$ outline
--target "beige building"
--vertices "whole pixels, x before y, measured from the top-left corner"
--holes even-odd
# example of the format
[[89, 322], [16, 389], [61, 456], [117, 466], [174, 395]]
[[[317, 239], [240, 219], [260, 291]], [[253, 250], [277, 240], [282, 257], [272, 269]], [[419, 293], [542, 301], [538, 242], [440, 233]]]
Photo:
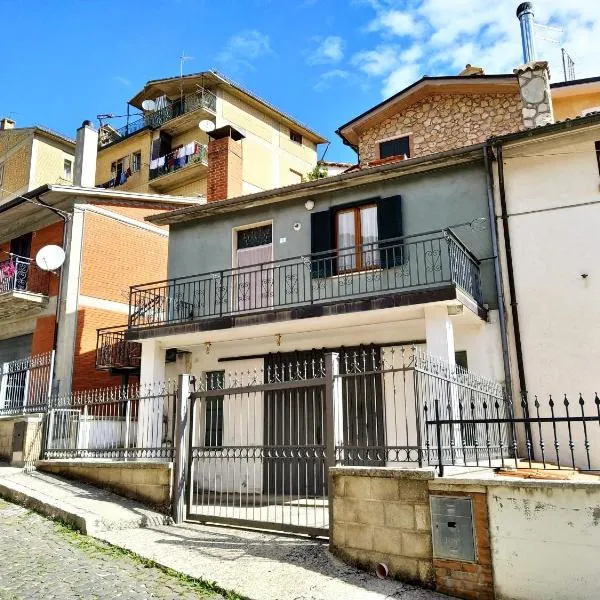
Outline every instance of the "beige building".
[[300, 182], [316, 165], [318, 144], [326, 142], [324, 138], [266, 102], [213, 71], [198, 74], [151, 81], [129, 101], [129, 107], [140, 112], [123, 127], [116, 129], [106, 124], [101, 127], [97, 168], [97, 185], [116, 187], [124, 191], [192, 196], [207, 196], [208, 145], [212, 128], [236, 142], [232, 148], [236, 158], [236, 168], [241, 169], [236, 185], [228, 190], [227, 197], [261, 191]]
[[60, 134], [39, 126], [16, 128], [13, 120], [4, 117], [0, 122], [0, 203], [4, 203], [18, 195], [32, 190], [44, 184], [68, 184], [72, 183], [75, 141]]

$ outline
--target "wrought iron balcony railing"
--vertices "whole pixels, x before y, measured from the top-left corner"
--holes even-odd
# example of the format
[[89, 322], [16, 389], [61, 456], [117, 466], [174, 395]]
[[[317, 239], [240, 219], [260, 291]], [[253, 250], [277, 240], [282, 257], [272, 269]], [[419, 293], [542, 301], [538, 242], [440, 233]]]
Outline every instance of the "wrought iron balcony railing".
[[[129, 327], [133, 329], [177, 324], [224, 316], [306, 305], [330, 303], [338, 300], [366, 298], [386, 294], [419, 291], [454, 285], [460, 288], [478, 304], [482, 303], [479, 262], [457, 237], [447, 230], [426, 234], [379, 241], [375, 243], [254, 265], [133, 286], [130, 290]], [[356, 264], [362, 265], [361, 271], [353, 270]]]
[[9, 259], [0, 262], [0, 295], [16, 292], [30, 293], [35, 294], [48, 295], [49, 290], [50, 272], [40, 270], [32, 259], [14, 255], [11, 255]]
[[194, 141], [189, 144], [193, 144], [193, 150], [189, 154], [185, 154], [187, 145], [181, 148], [173, 151], [151, 162], [149, 173], [149, 179], [152, 180], [167, 174], [172, 173], [193, 164], [207, 164], [207, 146]]
[[102, 370], [116, 369], [125, 370], [136, 370], [140, 368], [141, 352], [141, 343], [126, 341], [125, 334], [127, 330], [127, 326], [117, 326], [97, 330], [96, 368]]
[[200, 108], [212, 113], [216, 114], [216, 95], [212, 92], [203, 88], [199, 88], [197, 92], [189, 94], [177, 99], [165, 106], [154, 111], [146, 113], [142, 118], [133, 121], [118, 129], [107, 128], [99, 137], [98, 147], [103, 147], [130, 136], [147, 127], [152, 129], [156, 129], [166, 122], [182, 115], [193, 111]]

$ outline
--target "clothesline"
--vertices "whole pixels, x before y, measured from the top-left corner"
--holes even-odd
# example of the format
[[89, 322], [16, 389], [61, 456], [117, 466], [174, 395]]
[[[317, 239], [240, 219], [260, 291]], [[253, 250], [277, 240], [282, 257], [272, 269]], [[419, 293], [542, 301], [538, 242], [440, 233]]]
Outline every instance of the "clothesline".
[[150, 165], [151, 170], [159, 168], [164, 166], [166, 161], [170, 158], [181, 159], [193, 155], [197, 153], [197, 149], [199, 145], [197, 142], [191, 142], [176, 150], [165, 155], [151, 160]]

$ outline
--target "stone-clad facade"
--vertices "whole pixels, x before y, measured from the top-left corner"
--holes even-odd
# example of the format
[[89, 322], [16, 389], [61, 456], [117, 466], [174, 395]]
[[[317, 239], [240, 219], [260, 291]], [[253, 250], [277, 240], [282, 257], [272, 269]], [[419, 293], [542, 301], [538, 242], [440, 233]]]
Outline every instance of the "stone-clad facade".
[[379, 159], [379, 141], [395, 137], [412, 134], [412, 156], [417, 157], [462, 147], [482, 142], [491, 136], [514, 132], [522, 129], [522, 105], [519, 93], [516, 89], [514, 93], [456, 94], [432, 94], [401, 110], [395, 115], [361, 132], [359, 142], [359, 158], [362, 165]]

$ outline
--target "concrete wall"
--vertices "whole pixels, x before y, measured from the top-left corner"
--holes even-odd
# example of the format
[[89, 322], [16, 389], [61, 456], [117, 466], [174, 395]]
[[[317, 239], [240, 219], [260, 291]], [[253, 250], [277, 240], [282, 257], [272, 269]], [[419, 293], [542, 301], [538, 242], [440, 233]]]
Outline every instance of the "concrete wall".
[[84, 481], [115, 493], [153, 506], [165, 512], [169, 512], [171, 495], [171, 463], [134, 461], [125, 462], [41, 461], [36, 465], [39, 470], [59, 475], [71, 479]]
[[[467, 222], [477, 218], [488, 218], [485, 176], [482, 165], [476, 164], [405, 177], [352, 190], [340, 190], [316, 198], [313, 212], [352, 202], [401, 194], [403, 199], [403, 223], [405, 235], [417, 234]], [[305, 209], [303, 199], [286, 202], [171, 226], [169, 245], [169, 278], [231, 268], [233, 263], [233, 228], [266, 221], [273, 221], [273, 252], [275, 260], [299, 256], [310, 252], [310, 212]], [[462, 227], [456, 232], [478, 258], [488, 258], [491, 254], [490, 228], [480, 231]], [[496, 305], [492, 263], [487, 259], [481, 266], [484, 301], [493, 309]], [[293, 229], [295, 222], [300, 224], [300, 230]]]
[[[42, 420], [41, 415], [32, 415], [4, 416], [0, 418], [0, 460], [6, 461], [15, 466], [21, 466], [39, 459], [41, 451], [42, 431]], [[25, 423], [24, 427], [17, 430], [15, 428], [18, 423]], [[22, 442], [16, 438], [23, 436]], [[20, 446], [22, 450], [18, 449]]]
[[497, 600], [532, 600], [542, 598], [557, 600], [596, 600], [600, 595], [600, 583], [597, 572], [600, 549], [600, 486], [597, 482], [586, 484], [571, 482], [537, 482], [529, 481], [488, 488], [488, 498], [496, 596]]
[[353, 564], [373, 572], [379, 563], [387, 564], [391, 577], [429, 587], [434, 587], [434, 578], [428, 484], [429, 479], [433, 478], [433, 472], [429, 471], [369, 468], [335, 468], [330, 471], [333, 477], [333, 517], [330, 546], [334, 554]]
[[[600, 126], [512, 145], [504, 149], [504, 162], [509, 229], [511, 240], [517, 305], [520, 323], [526, 386], [530, 395], [538, 395], [546, 407], [549, 394], [560, 399], [567, 394], [575, 412], [579, 413], [578, 398], [581, 392], [586, 403], [588, 414], [595, 415], [594, 394], [600, 387], [596, 357], [600, 356], [600, 339], [597, 333], [600, 322], [597, 300], [600, 289], [600, 276], [596, 238], [600, 225], [600, 206], [598, 202], [599, 174], [594, 142], [600, 139]], [[583, 436], [580, 426], [576, 428], [576, 464], [587, 467]], [[562, 460], [570, 461], [567, 429], [562, 424], [559, 428]], [[600, 444], [591, 442], [592, 467], [600, 468]], [[553, 443], [552, 431], [546, 429], [546, 448], [551, 448]], [[565, 416], [564, 406], [560, 400], [556, 408], [558, 416]]]

